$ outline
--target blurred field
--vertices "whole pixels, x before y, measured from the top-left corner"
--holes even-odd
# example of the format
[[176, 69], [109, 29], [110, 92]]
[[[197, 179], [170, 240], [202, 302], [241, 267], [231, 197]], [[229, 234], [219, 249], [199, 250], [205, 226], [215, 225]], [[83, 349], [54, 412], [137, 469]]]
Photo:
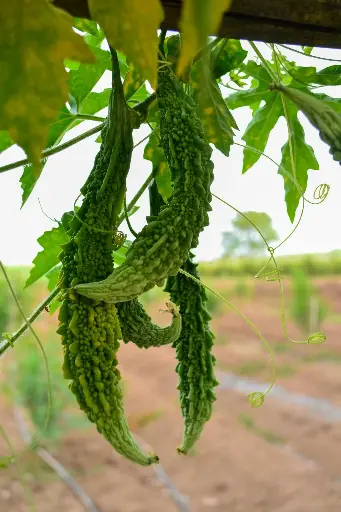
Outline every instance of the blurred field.
[[[335, 512], [341, 509], [341, 421], [332, 420], [327, 408], [313, 415], [302, 399], [299, 406], [293, 403], [297, 394], [327, 400], [336, 412], [341, 410], [341, 277], [328, 270], [313, 278], [313, 285], [326, 314], [321, 325], [313, 318], [309, 322], [325, 332], [327, 340], [323, 345], [295, 344], [286, 340], [281, 327], [279, 288], [278, 283], [254, 279], [243, 272], [227, 270], [209, 273], [207, 264], [203, 266], [203, 281], [221, 294], [253, 322], [269, 342], [277, 362], [277, 385], [283, 387], [292, 398], [291, 402], [269, 392], [262, 407], [252, 410], [244, 393], [225, 385], [218, 389], [214, 413], [193, 453], [185, 457], [177, 454], [176, 449], [181, 440], [182, 422], [177, 396], [174, 351], [171, 347], [141, 350], [130, 344], [121, 346], [119, 353], [120, 369], [124, 379], [126, 410], [131, 428], [158, 453], [163, 468], [181, 493], [188, 496], [190, 511], [247, 512]], [[92, 426], [84, 422], [61, 376], [61, 347], [55, 331], [57, 319], [45, 312], [35, 325], [49, 358], [55, 410], [52, 423], [44, 444], [80, 483], [102, 512], [137, 512], [176, 511], [177, 507], [151, 468], [141, 468], [126, 461], [114, 453]], [[42, 357], [28, 334], [1, 361], [0, 377], [2, 388], [0, 407], [1, 424], [17, 451], [23, 446], [14, 414], [14, 407], [23, 407], [29, 418], [39, 425], [43, 424], [46, 404], [46, 380]], [[233, 374], [241, 384], [253, 380], [255, 386], [271, 381], [272, 369], [268, 353], [251, 328], [219, 299], [209, 293], [209, 308], [213, 317], [212, 327], [216, 337], [214, 353], [217, 358], [218, 381], [225, 375]], [[22, 512], [30, 509], [30, 498], [39, 512], [76, 512], [84, 510], [69, 490], [47, 466], [32, 453], [24, 456], [17, 465], [0, 472], [0, 510]], [[168, 297], [159, 288], [143, 295], [144, 306], [158, 324], [167, 325], [170, 316], [161, 312]], [[292, 281], [289, 277], [284, 280], [285, 303], [288, 320], [287, 327], [290, 337], [297, 341], [306, 339], [306, 328], [294, 322]], [[0, 280], [0, 322], [10, 331], [21, 323], [6, 289]], [[43, 282], [19, 294], [26, 313], [46, 295], [46, 286]], [[23, 284], [26, 270], [10, 272], [18, 291]], [[0, 439], [0, 456], [9, 454], [5, 443]], [[25, 493], [18, 477], [18, 470], [30, 493]], [[247, 272], [255, 275], [262, 265], [254, 263], [256, 270]], [[341, 268], [340, 259], [334, 268]]]

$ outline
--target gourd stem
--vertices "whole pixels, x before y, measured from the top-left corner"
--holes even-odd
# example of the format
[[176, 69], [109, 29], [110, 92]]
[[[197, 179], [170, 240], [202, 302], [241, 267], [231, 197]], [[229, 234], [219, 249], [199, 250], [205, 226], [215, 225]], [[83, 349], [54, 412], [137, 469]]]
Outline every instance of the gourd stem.
[[[136, 203], [147, 188], [151, 182], [154, 176], [154, 172], [152, 171], [145, 181], [141, 187], [130, 202], [127, 207], [127, 212], [129, 212]], [[124, 213], [122, 214], [121, 214], [118, 220], [118, 226], [122, 223], [125, 217]]]

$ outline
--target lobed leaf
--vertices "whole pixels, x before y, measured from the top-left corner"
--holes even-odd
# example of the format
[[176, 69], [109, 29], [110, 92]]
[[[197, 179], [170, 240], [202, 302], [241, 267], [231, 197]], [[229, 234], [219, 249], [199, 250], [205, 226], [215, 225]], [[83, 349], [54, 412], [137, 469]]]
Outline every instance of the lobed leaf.
[[129, 63], [130, 68], [125, 77], [123, 85], [123, 88], [126, 101], [128, 101], [136, 92], [140, 88], [144, 81], [143, 77], [140, 71], [131, 63]]
[[219, 78], [226, 74], [234, 69], [239, 68], [242, 63], [245, 59], [248, 52], [242, 48], [241, 44], [239, 40], [231, 39], [225, 40], [219, 42], [212, 52], [211, 58], [212, 62], [212, 68], [213, 74], [215, 78]]
[[[267, 144], [270, 133], [277, 123], [280, 116], [283, 115], [283, 108], [280, 93], [272, 93], [267, 99], [265, 104], [262, 108], [258, 108], [255, 112], [242, 138], [248, 146], [250, 146], [262, 152], [264, 151]], [[244, 153], [243, 168], [242, 173], [244, 173], [252, 167], [259, 159], [261, 155], [260, 154], [245, 148]]]
[[[294, 168], [293, 170], [289, 140], [282, 148], [282, 155], [281, 166], [292, 176], [296, 175], [296, 179], [304, 194], [306, 190], [308, 178], [308, 169], [319, 170], [319, 165], [315, 156], [313, 148], [305, 142], [305, 137], [304, 130], [297, 117], [298, 109], [290, 102], [286, 102], [286, 110], [288, 117], [287, 121], [289, 127], [290, 139], [292, 150]], [[300, 201], [301, 195], [297, 187], [280, 167], [278, 173], [283, 176], [285, 192], [285, 200], [287, 207], [287, 212], [291, 222], [294, 222], [296, 211]]]
[[181, 76], [189, 65], [191, 60], [202, 47], [206, 44], [208, 36], [214, 34], [219, 27], [223, 14], [231, 7], [231, 0], [211, 0], [210, 2], [201, 0], [184, 0], [181, 12], [180, 20], [179, 24], [182, 35], [182, 47], [177, 70], [177, 74]]
[[68, 98], [68, 74], [64, 67], [64, 58], [86, 62], [92, 62], [94, 58], [81, 37], [72, 30], [72, 18], [66, 12], [56, 8], [45, 0], [32, 0], [28, 2], [14, 0], [10, 2], [1, 2], [0, 17], [2, 21], [0, 36], [1, 51], [0, 58], [0, 130], [7, 130], [13, 141], [23, 148], [34, 167], [34, 172], [39, 175], [41, 167], [40, 160], [42, 151], [46, 144], [50, 124], [54, 121], [61, 106]]
[[341, 85], [341, 65], [333, 65], [316, 72], [316, 67], [299, 67], [295, 69], [291, 70], [292, 76], [300, 82], [303, 82], [307, 84], [317, 84], [327, 86], [334, 86]]
[[4, 151], [13, 145], [14, 143], [9, 134], [7, 131], [0, 131], [0, 153]]
[[215, 78], [213, 77], [212, 72], [206, 61], [196, 63], [190, 75], [190, 79], [194, 92], [194, 96], [198, 104], [199, 115], [202, 121], [207, 138], [212, 143], [224, 154], [228, 156], [233, 140], [234, 133], [232, 128], [239, 129], [223, 98], [220, 90]]
[[42, 236], [37, 239], [38, 242], [43, 249], [43, 250], [39, 252], [33, 261], [33, 267], [30, 272], [30, 274], [26, 282], [25, 287], [28, 287], [53, 268], [59, 263], [58, 256], [61, 251], [61, 245], [66, 243], [69, 239], [69, 238], [61, 222], [57, 227], [55, 227], [48, 231], [45, 231]]
[[69, 73], [69, 90], [76, 103], [78, 110], [82, 102], [88, 95], [106, 70], [111, 70], [111, 59], [110, 52], [94, 46], [88, 46], [96, 58], [95, 62], [87, 64], [81, 64], [77, 70], [71, 70]]
[[148, 3], [137, 0], [122, 0], [118, 1], [108, 0], [88, 0], [89, 8], [93, 19], [97, 21], [103, 29], [110, 45], [117, 50], [122, 51], [134, 64], [149, 81], [154, 89], [156, 88], [157, 78], [158, 42], [158, 38], [157, 31], [164, 16], [162, 6], [159, 0], [149, 0]]

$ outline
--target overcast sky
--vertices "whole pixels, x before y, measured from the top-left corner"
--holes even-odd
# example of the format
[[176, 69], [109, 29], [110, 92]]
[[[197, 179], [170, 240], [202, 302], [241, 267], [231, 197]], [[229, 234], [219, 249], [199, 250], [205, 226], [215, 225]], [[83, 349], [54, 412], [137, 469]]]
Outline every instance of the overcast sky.
[[[54, 223], [43, 214], [39, 205], [38, 198], [45, 212], [49, 217], [59, 219], [64, 211], [71, 210], [80, 188], [91, 170], [95, 156], [99, 148], [94, 136], [50, 158], [35, 189], [30, 198], [21, 211], [21, 190], [19, 182], [22, 168], [0, 174], [0, 219], [1, 231], [0, 258], [6, 265], [30, 264], [40, 248], [36, 240], [44, 231], [52, 228]], [[214, 149], [215, 178], [211, 190], [242, 211], [251, 210], [267, 212], [273, 220], [273, 224], [281, 239], [285, 238], [293, 227], [287, 217], [284, 196], [283, 178], [277, 174], [276, 166], [263, 156], [254, 167], [244, 175], [241, 174], [243, 149], [234, 145], [228, 158]], [[313, 146], [320, 165], [320, 171], [310, 171], [307, 197], [312, 199], [313, 190], [321, 183], [328, 183], [331, 187], [328, 198], [318, 206], [307, 206], [301, 225], [294, 235], [276, 254], [288, 254], [310, 252], [324, 252], [341, 248], [341, 231], [338, 226], [341, 215], [341, 172], [339, 164], [334, 162], [328, 152], [328, 148], [320, 139], [316, 130], [301, 116], [301, 120], [305, 130], [307, 142]], [[213, 198], [210, 224], [201, 235], [201, 241], [196, 253], [199, 260], [211, 260], [221, 255], [221, 232], [230, 229], [235, 212]], [[143, 143], [133, 153], [131, 169], [128, 179], [128, 201], [132, 198], [151, 171], [151, 163], [143, 159]], [[287, 128], [282, 118], [272, 133], [265, 152], [277, 162], [281, 160], [281, 147], [287, 139]], [[134, 228], [137, 232], [143, 227], [148, 210], [148, 195], [146, 192], [139, 202], [140, 209], [131, 219]], [[241, 137], [251, 117], [251, 110], [247, 107], [233, 111], [240, 131], [235, 141], [243, 143]], [[302, 65], [320, 68], [333, 64], [286, 51], [287, 55]], [[0, 156], [0, 166], [24, 157], [23, 151], [17, 147], [13, 147]], [[94, 126], [94, 122], [85, 122], [67, 134], [65, 141]], [[341, 52], [329, 50], [315, 49], [314, 54], [325, 57], [341, 58]], [[110, 86], [110, 74], [108, 71], [95, 90]], [[340, 94], [339, 87], [318, 89], [336, 97]], [[135, 142], [141, 140], [148, 132], [143, 128], [134, 132]], [[268, 55], [268, 49], [264, 44], [258, 44], [264, 55]], [[254, 55], [247, 42], [242, 45], [249, 50], [249, 57]]]

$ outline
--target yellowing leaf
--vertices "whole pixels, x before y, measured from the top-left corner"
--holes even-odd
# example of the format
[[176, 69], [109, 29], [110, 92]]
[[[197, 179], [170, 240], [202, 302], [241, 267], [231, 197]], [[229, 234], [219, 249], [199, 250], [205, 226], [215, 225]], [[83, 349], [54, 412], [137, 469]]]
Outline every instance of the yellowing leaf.
[[156, 88], [157, 76], [158, 42], [157, 30], [163, 18], [163, 9], [159, 0], [148, 0], [148, 2], [141, 2], [141, 0], [88, 0], [89, 8], [93, 19], [97, 21], [103, 29], [110, 45], [117, 50], [122, 51], [144, 75], [149, 81], [154, 89]]
[[68, 98], [68, 75], [64, 67], [64, 58], [80, 61], [93, 61], [94, 57], [80, 36], [76, 34], [72, 28], [72, 17], [65, 12], [54, 7], [45, 0], [12, 0], [1, 2], [0, 9], [1, 28], [0, 35], [0, 129], [8, 130], [10, 137], [24, 149], [37, 175], [39, 174], [41, 153], [46, 144], [50, 124], [55, 120], [58, 112]]
[[209, 35], [214, 35], [219, 27], [223, 13], [229, 9], [231, 5], [231, 0], [184, 0], [180, 21], [180, 28], [183, 38], [181, 52], [177, 70], [177, 74], [181, 76], [192, 59], [196, 54], [205, 44]]

